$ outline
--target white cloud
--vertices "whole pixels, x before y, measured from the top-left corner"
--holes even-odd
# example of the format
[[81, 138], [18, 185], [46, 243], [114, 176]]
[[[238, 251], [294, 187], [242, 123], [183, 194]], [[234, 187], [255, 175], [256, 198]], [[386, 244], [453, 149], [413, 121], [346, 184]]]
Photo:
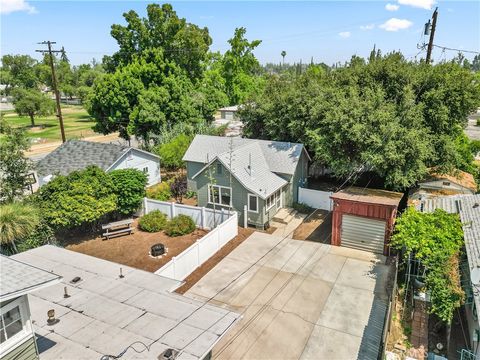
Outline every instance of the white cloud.
[[398, 3], [402, 5], [405, 5], [420, 8], [426, 9], [430, 10], [436, 2], [435, 0], [398, 0]]
[[36, 12], [36, 11], [35, 7], [34, 7], [24, 0], [0, 0], [0, 13], [3, 14], [8, 14], [14, 12], [21, 11], [25, 11], [31, 14]]
[[368, 25], [364, 25], [360, 26], [360, 29], [364, 31], [369, 30], [370, 30], [374, 29], [375, 25], [376, 24], [366, 24]]
[[394, 32], [398, 31], [399, 30], [403, 30], [408, 28], [412, 26], [413, 24], [412, 22], [406, 19], [391, 18], [384, 23], [379, 26], [381, 28], [387, 31]]
[[348, 31], [344, 31], [346, 32], [340, 32], [338, 35], [343, 38], [349, 38], [351, 35], [352, 34]]
[[388, 4], [385, 5], [385, 9], [389, 11], [397, 11], [400, 7], [399, 5], [393, 4], [388, 3]]

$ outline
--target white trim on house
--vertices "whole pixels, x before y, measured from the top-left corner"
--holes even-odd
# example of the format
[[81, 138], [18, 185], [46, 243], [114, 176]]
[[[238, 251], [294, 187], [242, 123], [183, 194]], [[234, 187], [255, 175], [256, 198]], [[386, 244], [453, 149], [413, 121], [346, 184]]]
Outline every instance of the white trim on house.
[[[19, 310], [20, 320], [22, 324], [22, 330], [21, 330], [1, 343], [0, 352], [0, 358], [7, 354], [13, 349], [17, 347], [22, 343], [28, 339], [32, 337], [32, 332], [33, 330], [30, 318], [30, 314], [28, 304], [27, 296], [23, 295], [0, 308], [0, 315], [2, 319], [3, 324], [5, 325], [3, 318], [6, 313], [12, 310], [18, 306]], [[0, 331], [4, 332], [4, 336], [7, 337], [6, 331], [4, 326], [0, 327]], [[19, 321], [16, 320], [12, 322]]]
[[[231, 187], [224, 186], [212, 184], [209, 184], [207, 188], [208, 190], [208, 198], [207, 200], [209, 204], [223, 206], [227, 206], [232, 207], [232, 198], [233, 196]], [[229, 190], [230, 194], [230, 200], [229, 204], [223, 204], [222, 201], [222, 189], [224, 189]], [[215, 199], [213, 198], [212, 200], [211, 196], [211, 188], [218, 188], [219, 203], [212, 201], [210, 201]]]
[[[254, 213], [258, 213], [259, 211], [259, 199], [258, 201], [259, 196], [254, 194], [250, 194], [249, 192], [247, 200], [248, 211]], [[250, 205], [250, 199], [251, 197], [255, 197], [256, 199], [256, 212], [255, 210], [251, 210]]]

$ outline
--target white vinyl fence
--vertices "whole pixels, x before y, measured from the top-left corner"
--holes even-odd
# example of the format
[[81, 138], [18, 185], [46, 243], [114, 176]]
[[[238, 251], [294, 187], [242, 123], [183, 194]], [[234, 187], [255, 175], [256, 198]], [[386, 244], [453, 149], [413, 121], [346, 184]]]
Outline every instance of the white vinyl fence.
[[315, 190], [303, 188], [299, 188], [298, 201], [300, 203], [302, 203], [314, 208], [330, 211], [332, 211], [333, 207], [333, 202], [330, 197], [333, 193], [332, 192]]
[[147, 198], [144, 198], [143, 207], [143, 213], [148, 213], [154, 210], [159, 210], [164, 213], [170, 218], [180, 214], [183, 214], [191, 217], [199, 228], [206, 229], [211, 229], [227, 220], [231, 215], [228, 210], [220, 209], [215, 210], [203, 207], [190, 206], [171, 202], [160, 201]]
[[183, 280], [213, 255], [222, 247], [238, 234], [238, 229], [237, 224], [238, 220], [236, 211], [229, 218], [196, 242], [177, 256], [172, 258], [171, 261], [155, 272], [155, 274], [178, 280]]
[[197, 227], [205, 229], [213, 229], [211, 231], [177, 256], [173, 258], [161, 268], [155, 272], [155, 274], [178, 280], [184, 279], [213, 255], [222, 247], [231, 240], [238, 235], [238, 216], [236, 212], [223, 211], [174, 203], [160, 201], [144, 198], [143, 207], [143, 213], [145, 214], [155, 210], [159, 210], [164, 213], [170, 218], [180, 214], [184, 214], [190, 216], [195, 222]]

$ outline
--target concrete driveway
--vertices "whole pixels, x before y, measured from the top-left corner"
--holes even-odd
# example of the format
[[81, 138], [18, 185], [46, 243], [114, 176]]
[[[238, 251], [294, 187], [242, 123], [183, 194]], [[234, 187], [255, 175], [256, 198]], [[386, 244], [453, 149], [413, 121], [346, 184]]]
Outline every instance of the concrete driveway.
[[229, 359], [377, 359], [387, 303], [386, 285], [390, 268], [386, 265], [383, 257], [366, 252], [307, 241], [300, 241], [256, 232], [225, 258], [185, 294], [194, 298], [209, 299], [212, 303], [233, 309], [243, 314], [242, 320], [213, 350], [214, 358]]

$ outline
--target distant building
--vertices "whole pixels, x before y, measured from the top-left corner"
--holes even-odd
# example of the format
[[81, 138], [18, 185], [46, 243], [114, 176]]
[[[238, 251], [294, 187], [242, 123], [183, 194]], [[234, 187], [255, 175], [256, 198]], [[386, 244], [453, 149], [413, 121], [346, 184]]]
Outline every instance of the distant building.
[[417, 187], [412, 190], [409, 195], [409, 202], [415, 204], [421, 200], [443, 196], [464, 194], [465, 195], [471, 195], [476, 193], [477, 189], [477, 185], [473, 175], [469, 173], [460, 170], [456, 170], [453, 175], [447, 174], [442, 174], [435, 171], [435, 169], [431, 169], [430, 173], [427, 178], [419, 182]]
[[[31, 293], [55, 284], [61, 282], [61, 277], [51, 272], [48, 272], [11, 258], [0, 255], [0, 311], [1, 315], [0, 320], [0, 359], [5, 360], [21, 359], [23, 360], [38, 359], [38, 350], [35, 338], [35, 333], [31, 318], [30, 305], [27, 294]], [[43, 315], [44, 319], [48, 319], [46, 311]]]
[[48, 182], [56, 175], [67, 175], [76, 170], [81, 170], [91, 165], [95, 165], [107, 172], [119, 169], [136, 169], [143, 172], [148, 175], [148, 186], [153, 185], [161, 181], [160, 170], [160, 160], [157, 155], [138, 149], [114, 144], [84, 141], [82, 140], [69, 140], [42, 159], [35, 166], [40, 187]]
[[237, 114], [239, 107], [238, 105], [233, 105], [235, 106], [231, 106], [220, 108], [219, 110], [221, 115], [221, 119], [230, 120], [239, 120], [238, 114]]

